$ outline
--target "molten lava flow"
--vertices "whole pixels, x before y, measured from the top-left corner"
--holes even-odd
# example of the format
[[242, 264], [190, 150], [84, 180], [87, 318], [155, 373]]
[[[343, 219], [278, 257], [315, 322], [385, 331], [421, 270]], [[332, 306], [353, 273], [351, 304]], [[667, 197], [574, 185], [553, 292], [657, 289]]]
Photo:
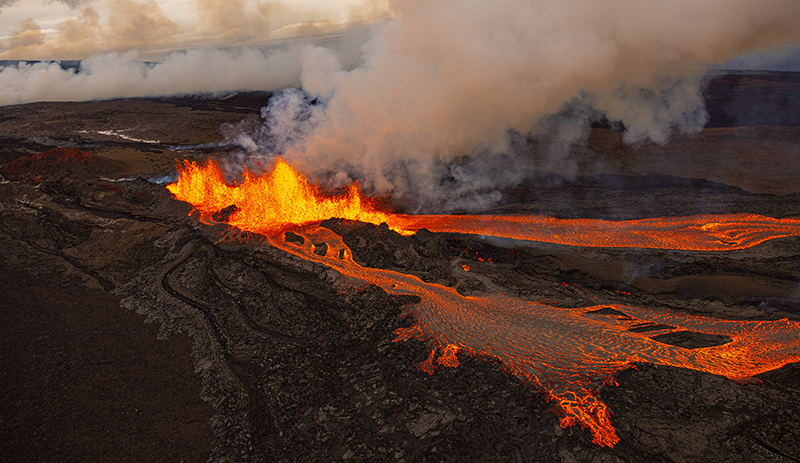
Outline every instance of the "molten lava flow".
[[207, 221], [216, 212], [234, 204], [237, 209], [226, 222], [240, 229], [263, 234], [275, 233], [288, 226], [311, 223], [334, 217], [350, 219], [374, 224], [387, 223], [390, 228], [402, 234], [412, 234], [423, 228], [433, 232], [449, 232], [484, 235], [574, 246], [650, 248], [698, 251], [719, 251], [744, 249], [775, 238], [800, 235], [800, 219], [776, 219], [753, 214], [704, 215], [617, 221], [586, 219], [561, 219], [543, 216], [449, 215], [412, 216], [383, 212], [372, 202], [361, 194], [356, 184], [350, 186], [345, 196], [329, 197], [324, 195], [301, 174], [279, 157], [270, 171], [258, 176], [246, 170], [241, 182], [235, 185], [226, 185], [222, 172], [212, 161], [202, 165], [187, 162], [181, 170], [179, 180], [167, 187], [177, 198], [194, 206]]
[[450, 232], [481, 235], [586, 247], [619, 247], [665, 249], [697, 251], [719, 251], [745, 249], [775, 238], [800, 235], [800, 219], [778, 219], [752, 214], [726, 214], [718, 215], [707, 214], [685, 217], [672, 217], [617, 221], [589, 219], [561, 219], [543, 216], [447, 215], [418, 216], [394, 215], [389, 218], [389, 227], [405, 231], [414, 231], [424, 228], [433, 232]]
[[[167, 187], [177, 198], [191, 203], [206, 221], [216, 212], [236, 205], [226, 222], [243, 230], [269, 235], [270, 244], [294, 255], [329, 266], [350, 280], [379, 286], [391, 294], [416, 294], [422, 300], [411, 309], [416, 321], [412, 328], [396, 330], [398, 340], [417, 338], [430, 340], [431, 354], [419, 367], [432, 374], [437, 365], [458, 366], [457, 352], [499, 359], [508, 371], [547, 392], [563, 413], [561, 426], [577, 424], [589, 429], [596, 444], [609, 447], [619, 442], [606, 405], [597, 398], [597, 388], [636, 361], [694, 369], [741, 380], [800, 360], [800, 323], [786, 320], [754, 322], [724, 321], [619, 305], [582, 308], [560, 308], [537, 302], [528, 302], [502, 295], [463, 297], [450, 287], [424, 283], [417, 277], [385, 270], [363, 268], [352, 260], [352, 255], [339, 236], [315, 223], [336, 216], [375, 224], [385, 222], [394, 229], [408, 234], [424, 227], [432, 231], [463, 232], [579, 246], [634, 247], [712, 251], [743, 249], [777, 237], [800, 235], [800, 221], [743, 214], [644, 219], [616, 222], [582, 219], [559, 219], [537, 216], [406, 216], [380, 212], [352, 186], [344, 197], [327, 197], [279, 158], [272, 171], [258, 177], [247, 171], [238, 185], [227, 185], [217, 165], [185, 163], [178, 182]], [[725, 345], [690, 350], [657, 342], [652, 335], [688, 330], [724, 336], [733, 340]], [[292, 230], [306, 239], [292, 239], [292, 245], [275, 233], [294, 224], [307, 224]], [[632, 329], [647, 325], [655, 328], [651, 330]]]
[[[340, 237], [327, 229], [310, 226], [293, 231], [305, 237], [303, 246], [287, 243], [280, 237], [270, 237], [272, 245], [302, 258], [324, 264], [351, 279], [379, 286], [391, 294], [416, 294], [422, 300], [411, 309], [416, 321], [414, 327], [396, 330], [399, 340], [414, 338], [429, 340], [432, 346], [431, 355], [418, 367], [432, 374], [437, 364], [452, 367], [458, 366], [457, 352], [499, 359], [509, 372], [548, 393], [562, 412], [561, 426], [565, 427], [577, 424], [590, 430], [594, 442], [602, 446], [614, 446], [619, 440], [611, 422], [607, 406], [596, 397], [599, 385], [612, 381], [615, 374], [639, 361], [692, 369], [737, 379], [743, 379], [800, 360], [800, 323], [786, 320], [749, 322], [719, 320], [628, 306], [616, 305], [581, 308], [560, 308], [537, 302], [528, 302], [502, 295], [463, 297], [452, 288], [423, 282], [417, 277], [386, 270], [363, 268], [351, 259], [351, 253]], [[724, 345], [691, 350], [661, 343], [650, 338], [654, 335], [687, 330], [727, 336], [733, 341]], [[324, 257], [314, 253], [314, 246], [324, 242], [329, 246]], [[629, 329], [644, 323], [658, 326], [658, 330], [642, 331]]]
[[242, 181], [235, 185], [227, 185], [219, 168], [212, 160], [202, 165], [186, 161], [177, 182], [167, 186], [177, 199], [187, 202], [198, 210], [204, 220], [208, 221], [214, 213], [232, 205], [236, 206], [236, 211], [228, 217], [227, 223], [242, 230], [265, 234], [276, 233], [288, 225], [316, 222], [333, 217], [345, 218], [378, 224], [387, 220], [388, 214], [379, 211], [368, 198], [363, 197], [356, 184], [351, 185], [344, 196], [325, 196], [303, 176], [282, 159], [277, 158], [271, 171], [258, 176], [245, 169]]

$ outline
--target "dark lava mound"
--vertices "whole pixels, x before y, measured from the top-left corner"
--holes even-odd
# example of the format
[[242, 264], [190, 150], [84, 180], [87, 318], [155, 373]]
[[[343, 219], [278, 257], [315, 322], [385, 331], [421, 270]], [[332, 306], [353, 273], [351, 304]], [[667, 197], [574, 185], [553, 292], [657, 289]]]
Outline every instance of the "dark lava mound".
[[44, 152], [20, 158], [6, 165], [0, 167], [0, 175], [11, 180], [28, 180], [38, 182], [48, 180], [55, 181], [62, 180], [68, 177], [74, 180], [83, 181], [90, 179], [95, 179], [99, 176], [111, 176], [121, 174], [126, 167], [123, 163], [99, 156], [74, 148], [56, 148]]

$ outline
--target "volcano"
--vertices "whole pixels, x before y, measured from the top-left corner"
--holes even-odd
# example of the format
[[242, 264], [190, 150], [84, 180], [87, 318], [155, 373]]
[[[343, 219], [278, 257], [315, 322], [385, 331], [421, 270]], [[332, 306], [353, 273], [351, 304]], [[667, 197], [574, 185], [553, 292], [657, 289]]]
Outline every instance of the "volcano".
[[[613, 174], [586, 171], [571, 179], [544, 177], [504, 191], [505, 201], [479, 215], [417, 216], [394, 214], [352, 190], [336, 195], [312, 188], [311, 197], [341, 201], [345, 211], [355, 203], [382, 216], [330, 214], [266, 228], [248, 222], [248, 203], [228, 185], [223, 199], [206, 208], [159, 181], [175, 166], [192, 166], [223, 155], [225, 148], [202, 147], [220, 133], [211, 128], [196, 140], [185, 140], [167, 117], [158, 135], [137, 134], [136, 139], [161, 140], [155, 145], [86, 135], [130, 127], [102, 125], [103, 102], [75, 107], [65, 103], [48, 106], [75, 148], [42, 154], [22, 152], [36, 142], [57, 142], [53, 134], [26, 124], [20, 107], [0, 108], [17, 118], [18, 132], [3, 124], [7, 139], [22, 140], [0, 173], [0, 241], [4, 321], [3, 453], [18, 461], [92, 458], [125, 461], [187, 460], [238, 461], [794, 461], [800, 454], [798, 374], [798, 274], [800, 201], [794, 185], [770, 174], [776, 155], [790, 167], [799, 142], [793, 127], [717, 124], [693, 138], [677, 136], [669, 145], [629, 148], [627, 166]], [[240, 106], [206, 111], [196, 100], [106, 102], [135, 115], [139, 104], [185, 121], [241, 119]], [[617, 162], [618, 131], [596, 127], [589, 141], [594, 154]], [[732, 158], [749, 154], [765, 168], [742, 173], [728, 167]], [[665, 150], [675, 166], [656, 173], [638, 171], [633, 161], [659, 166]], [[689, 157], [705, 154], [693, 163], [716, 175], [688, 176]], [[88, 113], [83, 118], [59, 119], [67, 107]], [[42, 105], [34, 105], [37, 128], [49, 114]], [[93, 122], [97, 127], [69, 127], [77, 119]]]

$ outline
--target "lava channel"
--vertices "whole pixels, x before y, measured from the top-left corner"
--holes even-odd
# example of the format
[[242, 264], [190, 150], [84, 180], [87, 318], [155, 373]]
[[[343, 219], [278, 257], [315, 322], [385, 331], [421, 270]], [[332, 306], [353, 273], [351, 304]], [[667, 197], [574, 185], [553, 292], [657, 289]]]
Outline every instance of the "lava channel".
[[697, 251], [728, 251], [748, 248], [772, 239], [800, 235], [800, 219], [772, 218], [754, 214], [708, 214], [683, 217], [671, 217], [616, 221], [589, 219], [564, 219], [533, 215], [500, 216], [496, 215], [403, 215], [382, 211], [375, 202], [361, 193], [357, 184], [351, 185], [343, 196], [326, 196], [304, 176], [278, 157], [269, 170], [257, 175], [245, 169], [241, 182], [228, 186], [219, 167], [212, 160], [202, 164], [186, 162], [179, 172], [178, 182], [166, 186], [178, 199], [189, 203], [200, 212], [202, 221], [212, 222], [211, 216], [218, 211], [231, 207], [236, 209], [224, 222], [239, 229], [266, 235], [277, 233], [290, 226], [317, 222], [334, 217], [376, 224], [385, 223], [398, 233], [409, 235], [423, 228], [433, 232], [454, 232], [587, 247], [646, 248]]
[[[740, 380], [800, 360], [800, 323], [786, 320], [749, 322], [721, 320], [616, 304], [581, 308], [561, 308], [502, 295], [463, 297], [452, 288], [423, 282], [417, 277], [387, 270], [364, 268], [352, 260], [350, 251], [339, 236], [325, 228], [310, 226], [292, 231], [306, 238], [303, 245], [288, 243], [279, 235], [268, 239], [272, 245], [301, 258], [321, 263], [352, 279], [379, 286], [392, 295], [415, 294], [422, 299], [410, 309], [415, 319], [413, 327], [395, 331], [398, 341], [414, 338], [428, 341], [432, 348], [430, 356], [419, 367], [431, 375], [437, 366], [458, 367], [457, 352], [498, 359], [507, 371], [547, 393], [562, 413], [561, 427], [578, 424], [591, 432], [595, 444], [613, 447], [619, 440], [610, 419], [607, 407], [597, 396], [598, 386], [612, 381], [615, 374], [637, 362], [643, 362], [693, 369]], [[690, 350], [661, 343], [650, 338], [655, 334], [688, 330], [730, 337], [732, 341], [724, 345]], [[628, 329], [645, 323], [670, 326], [657, 331], [635, 332]], [[313, 251], [321, 243], [327, 243], [328, 250], [323, 257]]]
[[783, 218], [779, 219], [753, 214], [704, 214], [684, 217], [666, 217], [616, 221], [589, 219], [562, 219], [544, 216], [528, 215], [508, 216], [486, 215], [433, 215], [427, 216], [395, 215], [390, 217], [388, 224], [401, 231], [416, 231], [424, 228], [432, 232], [450, 232], [490, 236], [551, 243], [573, 246], [618, 248], [642, 248], [699, 251], [724, 251], [745, 249], [776, 238], [800, 235], [800, 219]]
[[[278, 158], [271, 170], [258, 176], [247, 171], [238, 185], [227, 185], [217, 165], [186, 163], [177, 182], [167, 187], [177, 198], [193, 205], [201, 213], [201, 220], [213, 222], [213, 213], [228, 209], [224, 222], [236, 228], [269, 236], [271, 245], [309, 261], [319, 262], [352, 279], [381, 287], [391, 294], [415, 294], [422, 299], [410, 309], [416, 319], [414, 327], [396, 330], [397, 340], [415, 338], [428, 340], [433, 350], [419, 368], [432, 374], [437, 364], [455, 368], [459, 363], [456, 353], [497, 358], [507, 371], [546, 392], [562, 412], [561, 426], [578, 424], [590, 430], [596, 444], [610, 447], [619, 442], [606, 405], [596, 397], [599, 385], [612, 381], [615, 374], [639, 361], [698, 370], [739, 380], [800, 360], [800, 323], [786, 320], [750, 322], [717, 320], [629, 306], [615, 305], [567, 309], [500, 295], [464, 297], [449, 287], [425, 283], [415, 276], [359, 266], [339, 235], [318, 226], [320, 220], [337, 217], [378, 224], [385, 222], [396, 231], [409, 235], [422, 228], [433, 231], [478, 234], [578, 246], [651, 248], [702, 251], [721, 251], [747, 248], [777, 237], [800, 235], [800, 220], [771, 218], [749, 214], [711, 215], [618, 221], [565, 219], [537, 216], [409, 216], [382, 212], [353, 185], [344, 196], [327, 197], [284, 161]], [[656, 333], [688, 330], [729, 337], [732, 341], [724, 345], [690, 350], [651, 340], [654, 331], [629, 330], [643, 324], [667, 326]], [[287, 243], [282, 232], [289, 228], [306, 238], [303, 245]], [[328, 246], [323, 256], [314, 252], [322, 242]]]

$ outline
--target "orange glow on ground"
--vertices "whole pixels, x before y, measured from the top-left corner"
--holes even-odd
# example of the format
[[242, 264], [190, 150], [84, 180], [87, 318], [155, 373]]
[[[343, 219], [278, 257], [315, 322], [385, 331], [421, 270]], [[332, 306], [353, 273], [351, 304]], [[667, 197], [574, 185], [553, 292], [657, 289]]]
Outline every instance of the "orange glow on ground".
[[[303, 245], [288, 244], [281, 236], [270, 237], [269, 242], [274, 246], [304, 259], [322, 263], [350, 279], [376, 285], [393, 295], [410, 294], [420, 296], [422, 300], [409, 309], [416, 322], [412, 327], [395, 330], [397, 341], [412, 339], [427, 340], [432, 347], [428, 358], [416, 366], [431, 375], [438, 366], [458, 367], [457, 353], [498, 359], [509, 373], [542, 390], [556, 403], [561, 415], [560, 425], [565, 427], [577, 424], [589, 430], [595, 443], [602, 446], [613, 446], [619, 441], [607, 407], [596, 395], [601, 384], [613, 383], [615, 374], [637, 362], [644, 362], [693, 369], [740, 380], [800, 360], [800, 323], [788, 320], [743, 322], [686, 315], [657, 309], [618, 305], [608, 305], [578, 308], [559, 308], [540, 302], [530, 302], [500, 294], [464, 297], [452, 288], [423, 282], [417, 277], [387, 270], [364, 268], [353, 261], [349, 250], [340, 236], [327, 229], [312, 225], [292, 231], [306, 238]], [[724, 345], [690, 350], [658, 342], [650, 337], [661, 334], [686, 330], [731, 337], [732, 341]], [[643, 324], [666, 325], [662, 329], [644, 332], [628, 331]], [[325, 256], [314, 254], [314, 244], [323, 242], [330, 246]], [[614, 309], [609, 316], [607, 310], [596, 313], [600, 309]]]
[[[433, 232], [460, 232], [579, 246], [632, 247], [710, 251], [741, 249], [775, 238], [800, 234], [800, 219], [776, 219], [750, 214], [712, 215], [634, 220], [617, 222], [585, 219], [560, 219], [538, 216], [408, 216], [381, 212], [352, 185], [345, 196], [327, 197], [281, 159], [277, 159], [272, 170], [258, 177], [247, 171], [239, 185], [227, 185], [217, 165], [185, 163], [178, 182], [166, 187], [179, 199], [192, 204], [206, 221], [219, 210], [234, 205], [239, 209], [227, 218], [227, 223], [239, 229], [267, 235], [273, 246], [307, 260], [321, 263], [357, 282], [379, 286], [392, 295], [415, 294], [423, 300], [409, 309], [416, 319], [414, 327], [396, 330], [397, 340], [424, 339], [432, 345], [429, 357], [417, 366], [431, 375], [439, 365], [455, 368], [459, 363], [456, 353], [499, 359], [509, 373], [546, 392], [560, 409], [562, 427], [578, 424], [589, 430], [596, 444], [613, 447], [619, 440], [606, 405], [596, 397], [599, 386], [612, 382], [615, 374], [639, 361], [688, 368], [741, 380], [800, 360], [800, 323], [788, 320], [749, 322], [719, 320], [645, 308], [616, 305], [579, 308], [559, 308], [539, 302], [529, 302], [499, 294], [465, 297], [452, 288], [423, 282], [417, 277], [387, 270], [363, 268], [352, 260], [352, 254], [336, 233], [317, 226], [320, 220], [337, 217], [378, 224], [384, 222], [397, 231], [410, 234], [424, 227]], [[657, 342], [651, 336], [685, 330], [727, 336], [733, 341], [725, 345], [690, 350]], [[279, 232], [289, 228], [306, 238], [302, 246], [287, 243]], [[645, 323], [675, 327], [646, 332], [628, 331], [635, 325]], [[323, 257], [313, 252], [321, 242], [329, 246]]]
[[778, 219], [752, 214], [705, 214], [685, 217], [670, 217], [615, 221], [591, 219], [562, 219], [544, 216], [442, 215], [421, 216], [393, 215], [388, 218], [388, 224], [391, 228], [407, 232], [420, 230], [424, 228], [432, 232], [450, 232], [491, 236], [552, 243], [573, 246], [643, 248], [700, 251], [721, 251], [745, 249], [775, 238], [800, 235], [800, 219]]

